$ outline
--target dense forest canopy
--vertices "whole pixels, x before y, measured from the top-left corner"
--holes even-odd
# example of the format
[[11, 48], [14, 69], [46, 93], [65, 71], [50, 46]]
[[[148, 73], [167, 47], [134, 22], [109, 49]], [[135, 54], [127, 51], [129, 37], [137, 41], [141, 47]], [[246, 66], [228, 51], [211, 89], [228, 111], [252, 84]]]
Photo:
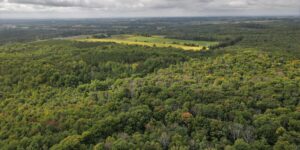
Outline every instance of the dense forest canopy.
[[[8, 150], [23, 149], [63, 150], [92, 149], [124, 150], [135, 149], [149, 149], [195, 150], [202, 149], [251, 150], [296, 150], [300, 148], [300, 31], [300, 18], [159, 18], [137, 19], [72, 20], [40, 21], [0, 21], [0, 97], [0, 149]], [[168, 47], [163, 48], [157, 47], [71, 40], [70, 37], [80, 35], [102, 35], [134, 34], [143, 36], [162, 35], [172, 39], [219, 42], [206, 51], [189, 51]]]

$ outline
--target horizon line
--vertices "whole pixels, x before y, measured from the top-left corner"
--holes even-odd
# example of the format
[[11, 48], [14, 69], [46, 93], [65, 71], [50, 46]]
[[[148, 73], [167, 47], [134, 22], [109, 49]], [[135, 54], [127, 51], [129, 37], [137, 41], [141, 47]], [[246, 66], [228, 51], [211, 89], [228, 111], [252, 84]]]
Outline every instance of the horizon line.
[[300, 18], [300, 14], [298, 15], [239, 15], [241, 16], [233, 15], [222, 15], [202, 16], [126, 16], [120, 16], [113, 17], [115, 16], [106, 17], [65, 17], [56, 18], [52, 17], [33, 17], [23, 18], [13, 17], [9, 18], [9, 17], [5, 18], [1, 18], [0, 16], [0, 20], [75, 20], [94, 19], [149, 19], [154, 18], [152, 19], [159, 18], [243, 18], [241, 17], [247, 18], [251, 18], [255, 17], [260, 18], [267, 17], [274, 18], [278, 17], [287, 18]]

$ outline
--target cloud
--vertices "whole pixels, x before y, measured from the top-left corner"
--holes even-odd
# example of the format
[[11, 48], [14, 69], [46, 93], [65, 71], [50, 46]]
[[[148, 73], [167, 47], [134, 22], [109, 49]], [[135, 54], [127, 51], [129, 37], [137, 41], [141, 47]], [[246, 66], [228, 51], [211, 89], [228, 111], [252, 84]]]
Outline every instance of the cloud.
[[72, 7], [95, 8], [134, 8], [138, 7], [157, 8], [169, 8], [182, 7], [205, 6], [209, 5], [214, 6], [241, 7], [250, 6], [265, 7], [263, 6], [276, 7], [300, 7], [300, 0], [183, 0], [126, 0], [100, 0], [102, 1], [96, 0], [5, 0], [9, 3], [22, 4], [37, 5], [57, 7]]
[[209, 3], [211, 1], [207, 0], [188, 0], [184, 1], [178, 0], [100, 0], [102, 1], [96, 0], [8, 0], [8, 3], [21, 4], [33, 5], [37, 5], [51, 7], [68, 7], [89, 8], [98, 8], [103, 9], [101, 8], [110, 9], [126, 9], [147, 8], [151, 8], [162, 9], [171, 8], [184, 7], [194, 5]]
[[89, 7], [93, 8], [94, 7], [96, 8], [109, 7], [107, 6], [111, 7], [113, 3], [109, 2], [109, 0], [106, 1], [108, 2], [103, 1], [99, 2], [100, 1], [90, 0], [8, 0], [9, 3], [21, 4], [36, 5], [44, 6], [57, 7]]
[[290, 15], [300, 15], [300, 0], [0, 0], [0, 17], [24, 13], [22, 14], [30, 13], [29, 16], [36, 12], [37, 17], [40, 12], [48, 12], [48, 15], [55, 15], [68, 17], [85, 15], [88, 17], [135, 16], [197, 16], [216, 15], [214, 16], [223, 15]]

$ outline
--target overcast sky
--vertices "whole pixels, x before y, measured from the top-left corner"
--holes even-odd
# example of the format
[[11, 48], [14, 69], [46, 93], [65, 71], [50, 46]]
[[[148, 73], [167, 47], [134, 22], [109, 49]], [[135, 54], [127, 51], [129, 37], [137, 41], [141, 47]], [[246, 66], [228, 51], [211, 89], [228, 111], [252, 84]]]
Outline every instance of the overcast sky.
[[261, 15], [276, 16], [295, 15], [300, 16], [300, 0], [0, 0], [0, 19], [3, 18], [92, 18], [115, 17], [156, 17], [179, 16], [263, 16]]

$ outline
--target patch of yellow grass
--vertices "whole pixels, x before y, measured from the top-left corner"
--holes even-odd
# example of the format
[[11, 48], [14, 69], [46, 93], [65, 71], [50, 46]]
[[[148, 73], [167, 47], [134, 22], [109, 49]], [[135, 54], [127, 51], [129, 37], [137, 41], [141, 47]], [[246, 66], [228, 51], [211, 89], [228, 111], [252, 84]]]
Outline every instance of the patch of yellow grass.
[[185, 50], [188, 50], [199, 51], [203, 49], [203, 46], [187, 46], [178, 44], [162, 43], [155, 43], [147, 42], [135, 41], [131, 41], [124, 39], [116, 39], [108, 38], [102, 39], [90, 38], [88, 39], [75, 39], [76, 41], [87, 42], [105, 42], [121, 44], [130, 45], [137, 45], [153, 47], [170, 47], [177, 48]]

